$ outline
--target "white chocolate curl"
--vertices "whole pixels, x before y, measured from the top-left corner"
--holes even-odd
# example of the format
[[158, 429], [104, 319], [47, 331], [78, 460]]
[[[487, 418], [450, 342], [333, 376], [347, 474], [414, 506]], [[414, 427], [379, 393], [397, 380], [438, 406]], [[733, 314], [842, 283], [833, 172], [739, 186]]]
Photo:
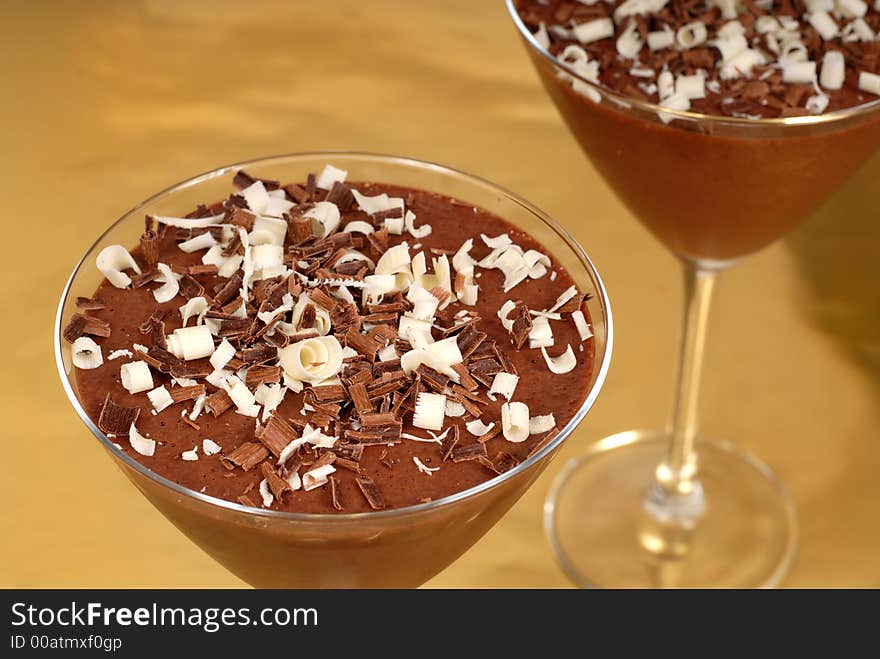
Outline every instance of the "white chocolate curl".
[[193, 360], [211, 356], [214, 351], [214, 343], [210, 328], [206, 325], [201, 325], [177, 329], [170, 335], [166, 339], [169, 352], [180, 359]]
[[321, 238], [326, 237], [337, 228], [340, 222], [340, 213], [338, 208], [333, 202], [321, 201], [315, 204], [315, 206], [303, 213], [302, 217], [314, 220], [313, 224], [318, 224], [321, 230]]
[[880, 75], [873, 74], [868, 72], [861, 72], [859, 76], [858, 83], [859, 89], [875, 95], [880, 95]]
[[175, 402], [164, 385], [147, 392], [147, 395], [153, 407], [157, 413], [162, 411]]
[[679, 46], [683, 49], [690, 49], [702, 44], [707, 40], [707, 29], [705, 24], [700, 21], [694, 21], [679, 28], [676, 34], [676, 40]]
[[129, 252], [122, 245], [111, 245], [103, 249], [98, 255], [96, 259], [96, 265], [99, 270], [115, 288], [127, 288], [131, 283], [131, 279], [123, 270], [129, 269], [133, 270], [136, 274], [141, 274], [141, 270]]
[[205, 297], [195, 297], [190, 299], [187, 303], [179, 308], [182, 318], [183, 326], [185, 327], [189, 319], [193, 316], [200, 316], [208, 310], [208, 304]]
[[556, 424], [554, 415], [552, 414], [531, 417], [529, 421], [529, 434], [537, 434], [550, 431]]
[[587, 44], [599, 40], [614, 36], [614, 24], [610, 18], [600, 18], [575, 26], [573, 30], [575, 38], [583, 44]]
[[582, 310], [578, 309], [572, 313], [572, 318], [582, 342], [593, 336]]
[[475, 436], [479, 437], [484, 435], [490, 431], [495, 427], [495, 423], [491, 422], [487, 425], [483, 423], [479, 418], [466, 423], [465, 426], [469, 433]]
[[302, 486], [305, 491], [309, 491], [318, 487], [325, 485], [328, 481], [328, 476], [337, 470], [331, 465], [324, 465], [303, 473], [302, 479]]
[[431, 430], [441, 430], [445, 416], [446, 400], [446, 396], [434, 393], [420, 392], [416, 400], [413, 418], [413, 425], [416, 427]]
[[224, 368], [229, 361], [235, 356], [235, 348], [225, 337], [211, 354], [209, 361], [216, 371], [217, 370]]
[[499, 394], [504, 396], [509, 401], [511, 400], [520, 378], [516, 375], [504, 372], [500, 372], [495, 375], [490, 389], [488, 393], [490, 397], [495, 394]]
[[807, 15], [807, 19], [811, 25], [815, 28], [823, 40], [827, 41], [836, 37], [838, 33], [838, 28], [836, 23], [826, 11], [816, 11]]
[[71, 355], [74, 366], [81, 369], [86, 370], [97, 368], [103, 364], [103, 360], [101, 348], [93, 339], [84, 336], [76, 339], [71, 347]]
[[222, 447], [218, 444], [209, 438], [204, 438], [202, 444], [202, 448], [203, 452], [206, 456], [210, 456], [215, 454], [221, 451]]
[[432, 226], [428, 224], [424, 224], [418, 228], [414, 226], [416, 215], [412, 211], [407, 210], [404, 217], [404, 223], [407, 230], [413, 237], [418, 239], [426, 237], [432, 232]]
[[664, 30], [649, 32], [647, 36], [647, 42], [650, 50], [653, 51], [671, 47], [675, 41], [675, 34], [667, 25]]
[[342, 347], [338, 340], [333, 336], [322, 336], [303, 340], [287, 346], [279, 350], [279, 358], [282, 368], [289, 377], [296, 380], [316, 383], [337, 375], [341, 367], [343, 358]]
[[843, 82], [846, 72], [845, 62], [842, 53], [838, 50], [829, 50], [822, 59], [822, 72], [819, 77], [819, 84], [826, 89], [839, 89], [843, 86]]
[[120, 369], [120, 373], [121, 383], [124, 388], [133, 394], [153, 389], [153, 381], [151, 372], [148, 364], [144, 361], [137, 361], [123, 364]]
[[816, 63], [811, 61], [803, 62], [789, 62], [783, 66], [783, 81], [791, 83], [808, 84], [814, 80], [816, 73]]
[[408, 376], [423, 363], [452, 378], [455, 382], [459, 382], [459, 375], [451, 368], [462, 361], [462, 356], [455, 336], [442, 340], [430, 343], [422, 348], [417, 348], [406, 353], [401, 358], [401, 368]]
[[571, 371], [577, 366], [577, 360], [569, 343], [565, 352], [555, 358], [551, 358], [544, 347], [541, 348], [542, 353], [549, 370], [555, 374], [563, 374]]
[[264, 478], [259, 484], [258, 490], [261, 496], [263, 507], [269, 508], [273, 504], [274, 500], [274, 496], [268, 484], [268, 480]]
[[502, 431], [504, 438], [511, 442], [518, 443], [526, 440], [529, 435], [529, 411], [526, 404], [520, 402], [504, 403], [501, 410], [502, 416]]
[[129, 441], [133, 450], [140, 454], [148, 457], [153, 456], [155, 452], [156, 442], [140, 434], [133, 423], [132, 423], [129, 430]]
[[316, 185], [319, 189], [330, 190], [335, 182], [345, 182], [348, 171], [340, 169], [328, 164], [324, 168], [316, 180]]
[[160, 288], [153, 290], [154, 299], [159, 303], [164, 303], [169, 301], [176, 297], [179, 291], [178, 275], [175, 274], [167, 264], [162, 263], [158, 263], [157, 266], [162, 276], [158, 281], [165, 282]]

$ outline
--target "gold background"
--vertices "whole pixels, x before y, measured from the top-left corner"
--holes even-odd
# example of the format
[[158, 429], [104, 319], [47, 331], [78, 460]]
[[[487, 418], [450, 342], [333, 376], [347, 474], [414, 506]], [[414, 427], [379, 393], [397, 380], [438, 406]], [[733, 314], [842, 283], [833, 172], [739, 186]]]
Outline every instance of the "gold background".
[[[70, 269], [99, 232], [135, 203], [174, 182], [222, 164], [283, 152], [330, 149], [386, 151], [439, 161], [490, 178], [535, 202], [570, 228], [594, 259], [611, 290], [617, 333], [611, 374], [597, 405], [544, 476], [495, 529], [429, 585], [437, 587], [565, 586], [541, 530], [541, 506], [551, 479], [567, 459], [608, 433], [663, 424], [668, 404], [681, 301], [677, 263], [639, 226], [599, 179], [564, 127], [537, 79], [500, 0], [306, 2], [143, 0], [137, 2], [5, 3], [0, 11], [2, 169], [0, 173], [5, 254], [1, 260], [4, 364], [0, 395], [6, 426], [0, 470], [0, 586], [242, 586], [179, 533], [131, 487], [76, 417], [58, 382], [52, 354], [52, 322], [58, 298]], [[799, 506], [802, 542], [788, 586], [880, 586], [880, 390], [880, 202], [880, 159], [876, 159], [799, 231], [724, 275], [713, 321], [703, 401], [704, 431], [731, 439], [767, 461], [787, 484]]]

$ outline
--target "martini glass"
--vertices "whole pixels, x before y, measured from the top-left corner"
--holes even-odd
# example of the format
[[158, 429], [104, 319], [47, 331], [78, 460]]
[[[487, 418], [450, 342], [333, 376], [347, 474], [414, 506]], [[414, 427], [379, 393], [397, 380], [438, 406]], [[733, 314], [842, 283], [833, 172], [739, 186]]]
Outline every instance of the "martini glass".
[[[609, 303], [601, 278], [585, 253], [566, 230], [532, 204], [490, 182], [437, 164], [392, 156], [352, 153], [324, 152], [280, 156], [227, 166], [182, 182], [146, 200], [118, 219], [88, 250], [74, 270], [64, 290], [56, 317], [55, 348], [57, 365], [65, 391], [83, 423], [107, 450], [114, 462], [154, 506], [195, 543], [240, 578], [256, 587], [417, 587], [438, 573], [470, 547], [512, 506], [537, 477], [594, 404], [604, 382], [610, 362], [613, 332]], [[573, 418], [547, 445], [512, 470], [462, 492], [427, 503], [392, 510], [351, 514], [302, 514], [251, 508], [190, 490], [155, 473], [120, 450], [90, 419], [80, 401], [68, 347], [60, 332], [75, 308], [76, 296], [92, 296], [102, 277], [94, 265], [96, 254], [109, 244], [135, 245], [143, 229], [143, 215], [174, 215], [187, 212], [203, 201], [227, 197], [235, 173], [242, 168], [256, 177], [292, 181], [303, 180], [329, 163], [348, 171], [350, 180], [383, 182], [425, 189], [477, 205], [505, 219], [536, 238], [567, 270], [582, 292], [591, 294], [587, 302], [594, 335], [592, 348], [593, 366], [584, 401]]]
[[785, 489], [766, 465], [728, 443], [697, 438], [698, 396], [709, 310], [718, 273], [772, 242], [805, 219], [880, 146], [880, 100], [826, 115], [756, 120], [671, 111], [590, 83], [542, 47], [518, 15], [514, 0], [506, 3], [540, 78], [568, 126], [601, 175], [644, 226], [683, 263], [685, 296], [684, 324], [670, 420], [666, 430], [625, 432], [601, 440], [585, 455], [567, 465], [554, 484], [545, 506], [545, 524], [557, 558], [570, 578], [580, 586], [654, 587], [763, 587], [777, 585], [789, 569], [798, 542], [795, 509]]

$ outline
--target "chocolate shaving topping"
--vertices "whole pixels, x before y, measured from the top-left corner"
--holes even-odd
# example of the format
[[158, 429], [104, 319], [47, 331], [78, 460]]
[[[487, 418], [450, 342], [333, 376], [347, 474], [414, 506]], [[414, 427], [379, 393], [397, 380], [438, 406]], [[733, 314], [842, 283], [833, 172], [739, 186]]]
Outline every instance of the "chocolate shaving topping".
[[292, 231], [294, 245], [301, 245], [316, 237], [313, 231], [312, 219], [304, 219], [290, 220], [289, 225]]
[[205, 292], [204, 288], [194, 277], [189, 274], [185, 274], [179, 281], [179, 286], [180, 292], [185, 298], [190, 299], [197, 297], [203, 296]]
[[259, 180], [267, 191], [278, 189], [280, 185], [279, 181], [264, 179], [259, 179], [251, 176], [243, 170], [239, 170], [233, 179], [233, 184], [240, 189], [246, 188]]
[[319, 455], [315, 461], [310, 465], [310, 469], [314, 469], [335, 463], [337, 459], [335, 453], [327, 451]]
[[306, 192], [306, 201], [310, 201], [314, 198], [316, 190], [316, 176], [313, 172], [307, 175]]
[[301, 330], [304, 328], [310, 328], [314, 327], [317, 315], [316, 307], [312, 304], [306, 304], [302, 311], [302, 313], [296, 327], [297, 330]]
[[290, 337], [280, 332], [276, 332], [271, 335], [265, 337], [265, 340], [277, 349], [282, 348], [290, 344]]
[[320, 288], [315, 288], [310, 292], [309, 297], [311, 301], [329, 311], [331, 311], [336, 304], [336, 301]]
[[363, 428], [367, 429], [371, 429], [379, 427], [390, 428], [401, 428], [401, 423], [392, 414], [388, 412], [382, 413], [368, 413], [360, 416], [360, 421]]
[[206, 397], [204, 405], [205, 409], [209, 411], [214, 417], [217, 417], [231, 407], [232, 407], [233, 403], [227, 392], [221, 389]]
[[152, 268], [158, 263], [159, 257], [159, 236], [153, 229], [147, 229], [142, 235], [140, 239], [140, 247], [143, 258], [148, 268]]
[[275, 347], [261, 344], [257, 346], [245, 348], [240, 352], [240, 358], [244, 363], [251, 364], [257, 364], [276, 359], [278, 355]]
[[108, 392], [106, 396], [99, 415], [98, 426], [106, 435], [126, 436], [129, 434], [130, 428], [136, 421], [140, 413], [140, 408], [132, 408], [121, 406], [114, 402]]
[[185, 362], [179, 361], [175, 364], [171, 364], [170, 373], [174, 378], [200, 379], [205, 378], [212, 372], [213, 368], [206, 362], [201, 363], [195, 362]]
[[522, 349], [532, 329], [532, 321], [528, 308], [524, 303], [519, 303], [514, 310], [514, 314], [513, 325], [511, 329], [511, 334], [515, 345], [518, 350]]
[[157, 323], [161, 322], [165, 314], [163, 310], [156, 309], [144, 322], [139, 325], [138, 329], [141, 334], [144, 335], [150, 334]]
[[189, 417], [185, 415], [179, 418], [181, 421], [192, 428], [197, 431], [201, 431], [201, 426], [194, 421], [189, 418]]
[[106, 308], [106, 304], [101, 300], [97, 298], [77, 297], [75, 303], [77, 308], [88, 311], [89, 310], [100, 310]]
[[444, 461], [448, 460], [453, 450], [459, 442], [460, 436], [460, 427], [457, 425], [453, 425], [450, 429], [449, 433], [443, 438], [441, 445], [442, 460]]
[[289, 200], [299, 204], [306, 201], [306, 190], [297, 184], [290, 184], [282, 186]]
[[496, 421], [494, 426], [489, 430], [485, 433], [477, 438], [477, 442], [485, 445], [487, 442], [496, 437], [501, 433], [502, 429], [501, 423]]
[[131, 286], [134, 288], [141, 288], [147, 284], [155, 281], [160, 278], [161, 274], [159, 270], [153, 267], [152, 269], [146, 270], [140, 274], [134, 275], [131, 278]]
[[465, 391], [459, 387], [459, 391], [453, 391], [451, 398], [461, 404], [469, 415], [475, 418], [479, 418], [482, 414], [482, 410], [478, 407], [476, 403], [467, 396], [463, 395]]
[[211, 264], [198, 264], [194, 265], [188, 266], [187, 270], [189, 274], [193, 276], [212, 275], [217, 275], [219, 269], [217, 265]]
[[227, 455], [220, 457], [220, 461], [224, 467], [231, 471], [236, 467], [240, 467], [245, 471], [249, 471], [262, 462], [268, 457], [269, 453], [266, 447], [261, 444], [254, 442], [246, 442]]
[[486, 447], [484, 443], [474, 443], [463, 446], [457, 446], [452, 449], [450, 455], [453, 462], [459, 462], [477, 459], [479, 456], [487, 457]]
[[[74, 314], [63, 333], [64, 337], [69, 340], [68, 335], [72, 336], [78, 332], [78, 334], [73, 340], [84, 334], [105, 338], [111, 336], [111, 327], [109, 322], [92, 316], [82, 316], [79, 314]], [[76, 319], [78, 315], [82, 321]]]
[[258, 508], [257, 504], [251, 497], [246, 494], [243, 494], [237, 497], [237, 501], [242, 505], [247, 507]]
[[486, 386], [490, 388], [494, 375], [502, 371], [501, 364], [493, 357], [481, 359], [473, 362], [469, 365], [469, 370], [472, 377]]
[[254, 320], [247, 318], [234, 318], [222, 320], [218, 333], [220, 337], [228, 338], [235, 337], [242, 337], [250, 333]]
[[580, 309], [584, 298], [584, 294], [576, 294], [569, 300], [558, 309], [557, 311], [561, 313], [572, 313]]
[[316, 401], [324, 403], [327, 402], [339, 402], [346, 401], [348, 397], [346, 390], [342, 385], [324, 385], [310, 388], [310, 391], [314, 394]]
[[63, 330], [62, 333], [63, 338], [70, 343], [72, 343], [82, 336], [83, 336], [86, 323], [86, 317], [80, 314], [74, 314], [70, 319]]
[[463, 363], [452, 365], [452, 369], [458, 374], [461, 385], [464, 389], [471, 391], [477, 389], [478, 383], [472, 377]]
[[328, 193], [325, 199], [327, 201], [336, 204], [341, 212], [347, 212], [354, 206], [355, 200], [350, 187], [344, 183], [336, 181]]
[[360, 333], [354, 326], [344, 335], [345, 344], [365, 356], [368, 360], [373, 361], [378, 351], [383, 347], [378, 341]]
[[243, 279], [241, 274], [236, 272], [220, 290], [216, 294], [214, 300], [216, 305], [221, 306], [226, 304], [235, 298], [240, 291]]
[[361, 415], [373, 411], [373, 406], [368, 395], [366, 387], [360, 382], [349, 387], [349, 395], [358, 414]]
[[337, 459], [344, 458], [357, 462], [361, 460], [363, 454], [364, 448], [362, 445], [356, 444], [341, 444], [337, 442], [337, 443], [332, 450], [338, 457]]
[[352, 459], [344, 457], [338, 457], [334, 463], [337, 468], [342, 468], [357, 474], [361, 474], [362, 470], [358, 462]]
[[330, 490], [331, 504], [335, 510], [342, 511], [344, 507], [340, 490], [337, 480], [332, 474], [328, 479], [329, 480]]
[[359, 476], [356, 480], [357, 484], [371, 508], [375, 510], [380, 510], [385, 508], [386, 504], [379, 488], [375, 482], [367, 476]]
[[422, 363], [418, 368], [417, 371], [421, 377], [422, 381], [426, 383], [430, 388], [439, 393], [444, 393], [445, 390], [450, 380], [449, 377]]
[[366, 430], [345, 430], [343, 435], [346, 440], [358, 443], [364, 446], [400, 443], [401, 425], [394, 426], [373, 428]]
[[268, 462], [265, 461], [260, 464], [260, 469], [263, 476], [267, 481], [269, 488], [273, 495], [278, 501], [283, 502], [283, 496], [293, 490], [287, 480], [280, 478]]
[[277, 414], [273, 414], [270, 418], [268, 422], [257, 436], [261, 443], [277, 458], [288, 445], [292, 441], [299, 437], [292, 427]]
[[280, 366], [251, 366], [248, 370], [245, 376], [245, 383], [249, 388], [253, 388], [262, 383], [277, 383], [281, 382], [282, 370]]
[[206, 394], [206, 389], [204, 384], [184, 387], [173, 387], [169, 390], [169, 394], [176, 404], [185, 401], [195, 399]]

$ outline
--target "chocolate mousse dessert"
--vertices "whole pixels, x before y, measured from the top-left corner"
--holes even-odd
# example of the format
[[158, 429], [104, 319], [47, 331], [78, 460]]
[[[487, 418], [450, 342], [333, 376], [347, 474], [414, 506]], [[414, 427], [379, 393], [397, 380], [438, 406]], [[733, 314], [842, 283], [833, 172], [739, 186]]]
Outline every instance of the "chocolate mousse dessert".
[[857, 0], [513, 0], [515, 17], [541, 79], [569, 127], [599, 171], [638, 218], [667, 248], [687, 259], [716, 268], [766, 246], [804, 220], [880, 146], [880, 4]]
[[880, 95], [880, 3], [871, 4], [861, 0], [597, 0], [517, 0], [520, 15], [542, 47], [592, 81], [631, 97], [673, 109], [751, 119], [821, 114], [855, 106], [874, 100]]
[[194, 491], [257, 508], [308, 513], [359, 512], [401, 507], [435, 500], [467, 489], [511, 469], [548, 443], [582, 406], [593, 366], [594, 347], [584, 298], [565, 269], [530, 236], [481, 208], [430, 192], [381, 183], [347, 182], [347, 173], [330, 165], [305, 181], [287, 184], [236, 173], [232, 195], [176, 217], [147, 216], [139, 246], [109, 245], [97, 255], [96, 265], [105, 278], [91, 298], [81, 298], [62, 335], [70, 344], [79, 396], [85, 411], [118, 448], [154, 472]]

